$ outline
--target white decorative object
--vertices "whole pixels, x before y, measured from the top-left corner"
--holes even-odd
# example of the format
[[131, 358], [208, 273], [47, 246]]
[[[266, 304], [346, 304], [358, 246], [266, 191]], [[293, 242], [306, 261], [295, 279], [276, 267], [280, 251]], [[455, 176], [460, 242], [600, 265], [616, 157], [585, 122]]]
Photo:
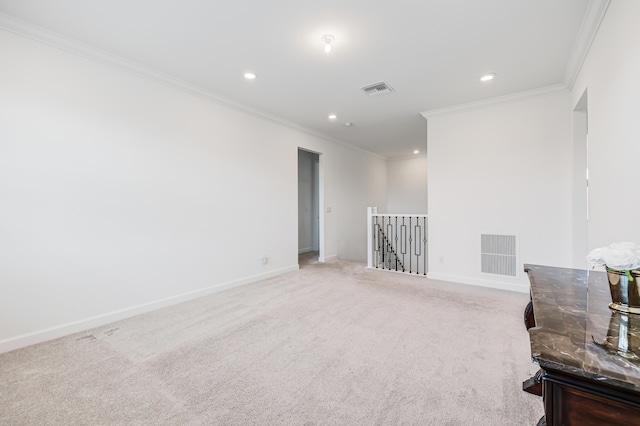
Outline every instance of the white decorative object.
[[640, 269], [640, 245], [629, 242], [613, 243], [606, 247], [598, 248], [591, 251], [587, 256], [587, 261], [593, 266], [604, 266], [609, 269], [620, 271], [626, 271]]
[[628, 242], [621, 242], [619, 243], [614, 243], [606, 247], [598, 248], [593, 250], [588, 254], [587, 259], [590, 264], [596, 266], [605, 266], [612, 301], [609, 305], [610, 308], [624, 314], [633, 314], [640, 315], [640, 245]]

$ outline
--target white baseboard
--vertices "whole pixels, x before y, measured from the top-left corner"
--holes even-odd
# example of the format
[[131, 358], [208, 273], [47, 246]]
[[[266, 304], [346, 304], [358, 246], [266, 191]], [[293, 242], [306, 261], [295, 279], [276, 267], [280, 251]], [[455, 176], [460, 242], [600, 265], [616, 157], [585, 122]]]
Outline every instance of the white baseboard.
[[0, 341], [0, 353], [8, 352], [17, 349], [90, 329], [148, 312], [226, 290], [298, 270], [298, 264], [291, 266], [244, 278], [219, 284], [146, 303], [64, 324], [6, 339]]
[[320, 262], [328, 262], [337, 260], [338, 258], [337, 254], [332, 254], [334, 255], [329, 255], [324, 257], [324, 259], [319, 259]]
[[298, 250], [298, 254], [301, 254], [314, 251], [311, 249], [313, 248], [308, 247], [310, 248], [306, 248], [300, 249]]
[[427, 275], [421, 274], [412, 273], [404, 272], [400, 270], [397, 271], [393, 269], [379, 268], [365, 266], [365, 270], [370, 271], [377, 271], [387, 273], [396, 274], [409, 275], [414, 277], [429, 278]]
[[498, 289], [528, 294], [530, 290], [529, 286], [525, 284], [514, 282], [507, 282], [495, 280], [487, 280], [470, 277], [428, 272], [426, 276], [430, 279], [464, 284], [478, 286]]

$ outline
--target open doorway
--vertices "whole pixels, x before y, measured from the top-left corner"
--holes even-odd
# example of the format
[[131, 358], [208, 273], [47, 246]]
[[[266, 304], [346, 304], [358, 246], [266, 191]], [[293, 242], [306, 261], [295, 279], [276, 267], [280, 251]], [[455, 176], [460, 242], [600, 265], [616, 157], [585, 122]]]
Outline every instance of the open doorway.
[[316, 153], [300, 149], [298, 151], [298, 244], [299, 264], [322, 260], [321, 228], [320, 205], [321, 188], [320, 181], [320, 155]]

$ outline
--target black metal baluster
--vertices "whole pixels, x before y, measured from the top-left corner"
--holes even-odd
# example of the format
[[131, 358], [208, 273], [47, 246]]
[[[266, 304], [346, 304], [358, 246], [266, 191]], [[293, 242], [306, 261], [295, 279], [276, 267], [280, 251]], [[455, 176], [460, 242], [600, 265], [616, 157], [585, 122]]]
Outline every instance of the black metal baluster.
[[424, 237], [423, 241], [424, 247], [424, 256], [423, 261], [424, 265], [423, 269], [423, 273], [426, 277], [427, 273], [427, 258], [428, 254], [427, 247], [427, 234], [428, 230], [427, 225], [427, 218], [423, 216], [424, 233]]
[[377, 257], [376, 268], [379, 268], [380, 262], [382, 258], [382, 253], [381, 236], [380, 221], [378, 216], [376, 219], [376, 224], [377, 244]]
[[384, 233], [385, 237], [386, 257], [386, 261], [385, 265], [387, 270], [390, 270], [391, 268], [392, 253], [390, 245], [389, 237], [388, 232], [389, 234], [389, 225], [390, 217], [387, 217], [387, 222], [385, 226], [385, 230]]
[[386, 227], [387, 232], [387, 236], [388, 254], [388, 269], [392, 271], [393, 257], [394, 252], [393, 248], [392, 243], [391, 237], [392, 239], [392, 223], [391, 216], [388, 216], [387, 229]]
[[375, 256], [374, 255], [375, 261], [375, 265], [376, 269], [378, 268], [380, 253], [380, 237], [379, 230], [378, 217], [376, 216], [374, 217], [373, 232], [373, 248]]
[[387, 221], [387, 225], [386, 230], [387, 236], [388, 260], [388, 269], [391, 270], [393, 269], [393, 256], [394, 252], [392, 242], [392, 220], [391, 216], [388, 216]]
[[405, 218], [403, 215], [402, 219], [401, 234], [401, 251], [402, 255], [403, 273], [405, 269], [404, 266], [406, 261], [405, 259], [406, 251], [407, 235], [405, 222]]
[[395, 218], [394, 232], [395, 250], [395, 271], [398, 271], [398, 239], [397, 228], [398, 218], [396, 215]]
[[419, 223], [419, 219], [420, 218], [416, 217], [416, 224], [414, 228], [415, 238], [415, 242], [416, 264], [416, 274], [419, 274], [419, 262], [421, 254], [421, 244], [420, 246], [422, 234], [421, 231], [422, 231]]
[[411, 273], [413, 267], [411, 263], [412, 259], [411, 248], [411, 244], [413, 241], [413, 235], [411, 235], [411, 216], [409, 216], [409, 273]]
[[384, 269], [385, 252], [384, 237], [384, 229], [383, 231], [384, 223], [384, 217], [381, 217], [381, 222], [382, 222], [379, 227], [379, 233], [380, 237], [379, 241], [380, 247], [380, 265], [381, 269]]
[[380, 231], [380, 241], [381, 255], [381, 259], [380, 266], [381, 264], [381, 269], [385, 269], [385, 259], [386, 249], [384, 231], [384, 216], [381, 216], [381, 223], [379, 233]]

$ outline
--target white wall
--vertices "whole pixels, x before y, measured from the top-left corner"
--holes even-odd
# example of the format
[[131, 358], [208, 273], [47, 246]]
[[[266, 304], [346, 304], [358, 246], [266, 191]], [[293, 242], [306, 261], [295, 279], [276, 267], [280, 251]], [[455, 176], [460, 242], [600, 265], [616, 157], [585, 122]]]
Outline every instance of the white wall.
[[[364, 260], [366, 256], [366, 206], [386, 204], [386, 160], [367, 154], [115, 69], [5, 31], [0, 31], [0, 226], [0, 352], [76, 331], [213, 291], [297, 268], [297, 147], [323, 153], [323, 199], [334, 210], [326, 215], [324, 243], [326, 255]], [[262, 266], [259, 259], [263, 254], [269, 257], [269, 264]]]
[[[321, 157], [321, 167], [324, 161], [332, 160], [335, 170], [326, 173], [326, 184], [333, 188], [332, 195], [325, 198], [325, 207], [331, 208], [331, 213], [325, 213], [325, 224], [339, 223], [344, 225], [334, 226], [327, 233], [337, 245], [334, 249], [339, 258], [366, 263], [367, 255], [367, 206], [386, 206], [387, 200], [387, 180], [386, 161], [381, 157], [372, 158], [368, 161], [357, 160], [362, 156], [355, 150], [342, 150], [338, 156], [329, 151]], [[310, 148], [315, 152], [323, 152], [316, 149]], [[321, 169], [321, 182], [323, 172]], [[328, 164], [324, 169], [329, 169]]]
[[640, 51], [637, 44], [640, 39], [640, 26], [637, 21], [640, 16], [640, 2], [631, 0], [612, 1], [572, 90], [572, 106], [578, 102], [584, 91], [588, 88], [588, 153], [589, 175], [589, 207], [588, 244], [590, 249], [606, 245], [616, 241], [634, 241], [640, 243], [640, 175], [638, 171], [640, 155], [640, 126], [638, 122], [640, 115]]
[[387, 163], [388, 183], [387, 211], [390, 213], [402, 213], [423, 214], [427, 213], [427, 155], [417, 155], [412, 157], [389, 159]]
[[542, 97], [428, 116], [429, 274], [432, 278], [512, 289], [528, 292], [528, 281], [520, 266], [518, 279], [480, 273], [480, 233], [515, 234], [519, 237], [520, 262], [556, 266], [570, 265], [572, 259], [571, 206], [572, 163], [571, 112], [568, 91]]
[[588, 252], [587, 223], [588, 198], [587, 189], [587, 112], [586, 107], [587, 97], [586, 92], [584, 98], [584, 104], [573, 110], [572, 117], [573, 121], [572, 125], [573, 135], [573, 167], [572, 200], [572, 222], [573, 268], [584, 269], [588, 268], [586, 257]]

